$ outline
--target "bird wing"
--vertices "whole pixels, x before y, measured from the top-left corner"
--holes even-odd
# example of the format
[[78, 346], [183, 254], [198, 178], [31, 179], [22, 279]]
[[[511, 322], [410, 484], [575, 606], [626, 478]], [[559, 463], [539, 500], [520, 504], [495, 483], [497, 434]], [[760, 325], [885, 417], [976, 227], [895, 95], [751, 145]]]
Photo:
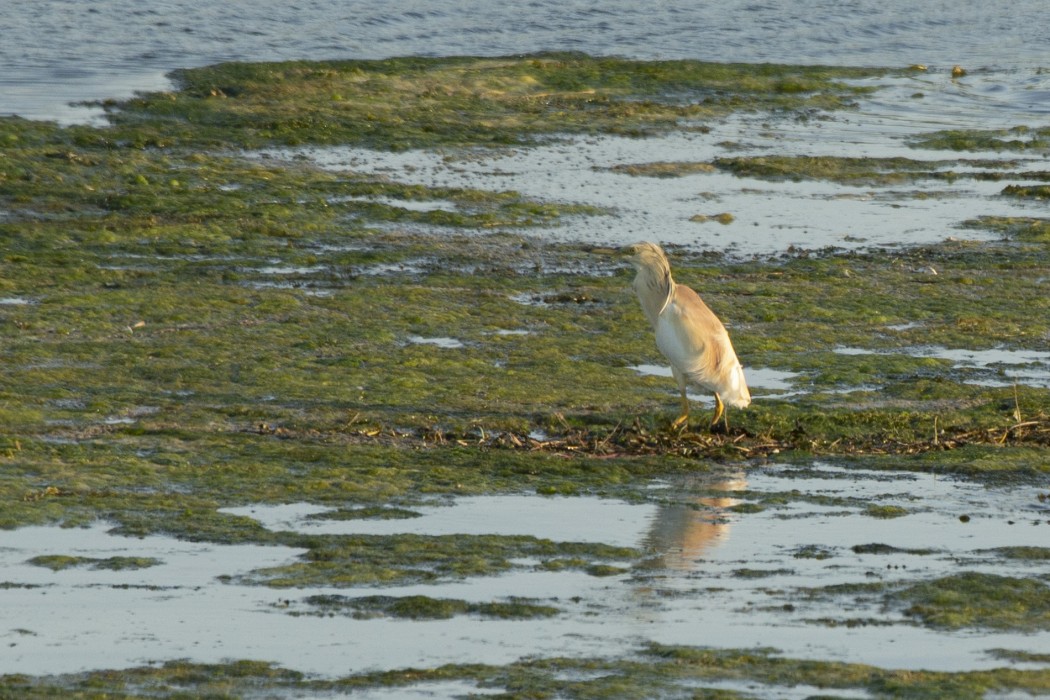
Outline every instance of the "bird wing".
[[743, 372], [727, 332], [720, 320], [693, 290], [682, 285], [676, 285], [672, 298], [659, 317], [656, 332], [658, 348], [675, 368], [699, 386], [718, 393], [726, 402], [736, 406], [748, 406], [750, 398]]

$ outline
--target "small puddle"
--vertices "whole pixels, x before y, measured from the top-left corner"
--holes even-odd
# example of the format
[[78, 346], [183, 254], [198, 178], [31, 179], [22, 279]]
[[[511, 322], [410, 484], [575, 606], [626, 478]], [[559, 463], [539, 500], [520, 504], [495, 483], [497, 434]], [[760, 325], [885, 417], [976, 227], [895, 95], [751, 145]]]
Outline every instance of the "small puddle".
[[354, 268], [354, 274], [374, 276], [380, 276], [398, 274], [417, 276], [423, 274], [427, 268], [427, 261], [421, 260], [414, 260], [395, 263], [378, 263], [365, 266], [359, 266]]
[[[528, 536], [560, 542], [601, 543], [640, 550], [639, 560], [616, 563], [625, 573], [598, 577], [577, 569], [548, 570], [520, 560], [505, 574], [380, 587], [273, 589], [241, 582], [249, 572], [296, 562], [303, 551], [281, 546], [236, 546], [183, 542], [162, 537], [130, 538], [110, 534], [104, 524], [78, 529], [35, 527], [0, 532], [0, 643], [0, 673], [52, 674], [98, 668], [118, 668], [173, 659], [213, 662], [241, 658], [264, 660], [307, 673], [334, 676], [363, 671], [462, 663], [506, 664], [527, 656], [612, 656], [632, 653], [647, 642], [730, 648], [775, 647], [788, 657], [840, 660], [903, 669], [970, 670], [1003, 665], [987, 651], [997, 648], [1036, 651], [1050, 647], [1050, 632], [944, 631], [919, 626], [876, 594], [810, 596], [805, 592], [835, 584], [910, 583], [968, 571], [1029, 578], [1045, 573], [1040, 561], [1004, 558], [992, 550], [1004, 547], [1045, 547], [1050, 538], [1050, 511], [1031, 488], [993, 488], [928, 474], [850, 470], [819, 464], [803, 467], [781, 465], [650, 485], [639, 502], [583, 496], [491, 495], [433, 501], [398, 519], [324, 519], [331, 508], [305, 503], [232, 507], [222, 512], [253, 518], [269, 529], [320, 536], [416, 534], [425, 535], [486, 534]], [[447, 620], [361, 619], [348, 615], [302, 615], [308, 596], [425, 596], [482, 603], [522, 598], [559, 609], [553, 617], [504, 620], [462, 615]], [[80, 566], [56, 571], [29, 562], [42, 554], [96, 558], [139, 556], [157, 561], [146, 568], [111, 570]], [[897, 509], [898, 518], [873, 517], [872, 506]], [[876, 624], [848, 625], [859, 618]]]
[[459, 209], [455, 202], [441, 199], [425, 200], [412, 200], [387, 197], [340, 196], [328, 198], [328, 203], [340, 203], [357, 202], [369, 204], [377, 204], [397, 209], [419, 212], [431, 212], [440, 211], [455, 212]]
[[312, 266], [271, 265], [259, 268], [258, 273], [266, 275], [302, 275], [300, 276], [310, 275], [327, 270], [327, 266], [320, 265]]
[[416, 335], [408, 336], [408, 342], [412, 344], [432, 345], [444, 349], [457, 349], [466, 347], [464, 343], [457, 339], [446, 337], [424, 337]]
[[719, 680], [705, 679], [692, 684], [699, 689], [703, 689], [708, 693], [719, 690], [727, 692], [727, 697], [763, 698], [779, 700], [807, 700], [817, 698], [847, 700], [866, 700], [873, 697], [868, 691], [849, 689], [820, 687], [801, 683], [790, 686], [766, 684], [750, 680]]
[[881, 351], [861, 348], [843, 347], [835, 348], [834, 353], [845, 355], [908, 355], [941, 359], [952, 362], [954, 369], [966, 371], [965, 382], [973, 384], [992, 387], [1010, 386], [1014, 383], [1050, 389], [1050, 352], [1027, 350], [1012, 350], [1000, 348], [985, 350], [953, 349], [937, 346], [921, 346]]
[[[745, 374], [748, 386], [753, 394], [782, 398], [801, 394], [802, 392], [795, 389], [793, 382], [799, 375], [797, 373], [769, 368], [763, 368], [745, 367]], [[666, 365], [642, 364], [628, 367], [642, 375], [673, 378], [670, 367]], [[706, 394], [696, 394], [688, 393], [691, 400], [713, 404], [713, 397]]]
[[404, 686], [355, 689], [346, 697], [351, 697], [355, 700], [432, 700], [436, 698], [454, 698], [483, 697], [487, 695], [502, 695], [505, 691], [501, 688], [480, 688], [474, 684], [464, 681], [436, 681], [421, 683], [408, 687]]

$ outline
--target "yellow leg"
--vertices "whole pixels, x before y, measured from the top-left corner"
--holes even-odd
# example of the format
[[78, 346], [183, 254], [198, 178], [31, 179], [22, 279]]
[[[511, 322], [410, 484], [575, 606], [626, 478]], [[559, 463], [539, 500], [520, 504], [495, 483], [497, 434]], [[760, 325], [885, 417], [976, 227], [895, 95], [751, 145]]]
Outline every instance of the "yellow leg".
[[675, 419], [672, 424], [672, 428], [677, 429], [685, 425], [688, 421], [689, 407], [689, 402], [684, 389], [681, 389], [681, 413], [678, 418]]
[[725, 428], [728, 433], [728, 420], [725, 411], [724, 405], [719, 395], [716, 392], [715, 397], [716, 402], [715, 411], [711, 424], [712, 430], [717, 425], [720, 419], [725, 418]]

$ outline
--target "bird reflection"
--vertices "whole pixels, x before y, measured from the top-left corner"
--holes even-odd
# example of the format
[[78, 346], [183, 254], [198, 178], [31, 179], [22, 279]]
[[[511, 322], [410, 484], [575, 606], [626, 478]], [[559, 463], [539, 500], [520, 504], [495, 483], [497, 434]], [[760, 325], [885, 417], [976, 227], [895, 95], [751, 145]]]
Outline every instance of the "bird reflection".
[[[729, 536], [731, 526], [729, 509], [740, 501], [728, 495], [706, 495], [694, 497], [690, 502], [681, 502], [660, 506], [645, 541], [647, 549], [657, 554], [659, 564], [669, 569], [680, 571], [690, 570], [695, 566], [695, 562], [708, 552], [725, 543]], [[741, 491], [747, 488], [746, 476], [742, 471], [716, 482], [692, 485], [708, 492], [728, 492]], [[683, 485], [687, 491], [690, 485]]]

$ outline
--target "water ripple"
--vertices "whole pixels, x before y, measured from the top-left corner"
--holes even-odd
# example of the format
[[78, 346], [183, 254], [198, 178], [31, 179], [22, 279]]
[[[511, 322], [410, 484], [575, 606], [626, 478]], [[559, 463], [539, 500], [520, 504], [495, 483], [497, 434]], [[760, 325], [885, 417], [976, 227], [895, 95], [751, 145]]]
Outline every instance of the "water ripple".
[[[275, 1], [202, 5], [191, 0], [172, 0], [145, 8], [135, 0], [107, 0], [89, 4], [73, 0], [47, 0], [13, 4], [5, 10], [4, 40], [0, 46], [0, 114], [17, 113], [30, 118], [70, 119], [66, 105], [73, 101], [129, 96], [133, 90], [166, 88], [164, 74], [173, 69], [229, 61], [387, 57], [405, 55], [505, 55], [551, 50], [569, 50], [633, 58], [899, 66], [920, 63], [949, 68], [954, 64], [991, 69], [1004, 84], [1003, 100], [1020, 100], [1046, 115], [1048, 91], [1044, 81], [1033, 89], [1025, 86], [1034, 70], [1047, 67], [1050, 42], [1041, 22], [1018, 22], [1018, 18], [1042, 16], [1044, 0], [1019, 0], [1009, 3], [962, 0], [949, 4], [919, 4], [897, 0], [861, 0], [849, 4], [827, 0], [725, 0], [716, 4], [676, 0], [641, 5], [631, 0], [614, 0], [597, 7], [587, 0], [535, 0], [531, 2], [444, 3], [437, 7], [411, 0], [377, 4], [360, 0], [338, 3], [306, 2], [291, 4]], [[37, 85], [37, 90], [9, 90], [10, 85]]]

